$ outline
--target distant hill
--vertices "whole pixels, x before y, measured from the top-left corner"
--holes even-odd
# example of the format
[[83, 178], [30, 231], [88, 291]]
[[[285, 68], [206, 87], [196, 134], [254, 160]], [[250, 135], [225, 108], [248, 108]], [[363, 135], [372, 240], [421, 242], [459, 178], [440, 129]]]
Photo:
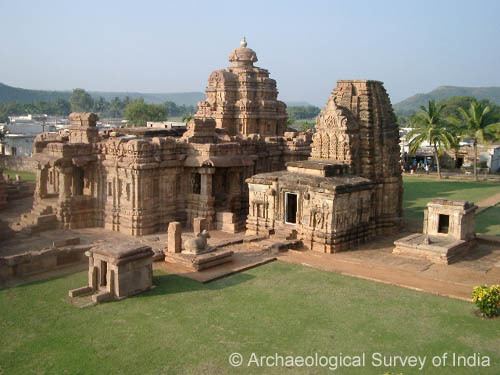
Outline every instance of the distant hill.
[[313, 105], [305, 101], [285, 101], [285, 102], [288, 107], [307, 106], [311, 106]]
[[147, 102], [156, 104], [163, 103], [166, 101], [171, 101], [178, 105], [192, 105], [196, 106], [197, 103], [205, 98], [205, 94], [201, 92], [191, 92], [169, 93], [150, 93], [128, 92], [109, 92], [89, 91], [90, 95], [95, 98], [102, 97], [109, 101], [115, 97], [122, 99], [127, 96], [132, 99], [143, 98]]
[[71, 94], [71, 91], [57, 91], [35, 90], [25, 89], [12, 87], [4, 84], [0, 82], [0, 103], [10, 102], [27, 103], [31, 103], [35, 101], [54, 101], [58, 99], [64, 99], [68, 100]]
[[[127, 92], [110, 92], [88, 91], [94, 98], [103, 97], [107, 100], [117, 97], [122, 99], [128, 96], [132, 99], [143, 97], [146, 102], [153, 103], [161, 103], [167, 101], [171, 101], [179, 105], [195, 105], [204, 98], [204, 94], [200, 92], [162, 93], [149, 93]], [[58, 99], [64, 99], [69, 100], [72, 91], [59, 91], [35, 90], [19, 88], [10, 86], [0, 83], [0, 103], [10, 102], [27, 103], [31, 103], [37, 101], [54, 101]]]
[[500, 105], [500, 87], [468, 87], [446, 86], [441, 86], [428, 93], [414, 95], [400, 102], [393, 105], [395, 112], [399, 115], [409, 115], [418, 110], [421, 105], [426, 105], [429, 100], [441, 100], [456, 96], [470, 96], [475, 97], [478, 99], [488, 99], [493, 102]]

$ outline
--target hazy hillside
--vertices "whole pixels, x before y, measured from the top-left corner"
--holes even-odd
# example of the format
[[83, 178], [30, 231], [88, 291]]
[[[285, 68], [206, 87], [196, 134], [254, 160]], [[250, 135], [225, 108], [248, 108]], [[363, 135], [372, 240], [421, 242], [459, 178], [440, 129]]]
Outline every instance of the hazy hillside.
[[68, 99], [72, 92], [66, 91], [56, 91], [34, 90], [25, 89], [12, 87], [4, 84], [0, 83], [0, 103], [8, 102], [29, 103], [36, 101], [54, 101], [58, 99]]
[[395, 112], [400, 115], [408, 115], [418, 110], [421, 105], [426, 105], [429, 100], [441, 100], [455, 96], [472, 96], [481, 99], [488, 99], [500, 105], [500, 87], [467, 87], [445, 86], [441, 86], [430, 92], [423, 94], [417, 94], [406, 99], [394, 105]]
[[[143, 97], [146, 102], [155, 103], [161, 103], [167, 101], [171, 101], [179, 105], [195, 105], [204, 98], [204, 94], [200, 92], [165, 93], [148, 93], [126, 92], [108, 92], [88, 91], [94, 98], [103, 97], [108, 100], [117, 97], [122, 99], [126, 97], [135, 98]], [[57, 91], [35, 90], [26, 89], [13, 87], [0, 83], [0, 103], [10, 102], [27, 103], [31, 103], [37, 101], [54, 101], [58, 99], [64, 99], [68, 100], [72, 91]]]
[[166, 101], [171, 101], [179, 105], [196, 105], [200, 100], [204, 99], [205, 95], [201, 92], [192, 92], [170, 93], [149, 93], [127, 92], [105, 92], [89, 91], [89, 94], [94, 97], [103, 97], [108, 101], [118, 96], [121, 100], [127, 96], [132, 99], [139, 98], [143, 97], [146, 102], [157, 104], [162, 103]]

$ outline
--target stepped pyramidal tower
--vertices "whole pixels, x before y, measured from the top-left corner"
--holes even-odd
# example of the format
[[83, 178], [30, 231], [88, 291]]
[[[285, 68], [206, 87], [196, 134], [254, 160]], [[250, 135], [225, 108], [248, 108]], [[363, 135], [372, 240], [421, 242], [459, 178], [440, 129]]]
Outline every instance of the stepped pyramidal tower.
[[215, 119], [216, 128], [224, 129], [230, 136], [241, 135], [259, 134], [263, 136], [282, 136], [285, 132], [287, 120], [286, 104], [277, 99], [278, 93], [275, 80], [270, 78], [268, 70], [254, 66], [254, 63], [258, 61], [256, 53], [248, 47], [244, 37], [239, 48], [234, 49], [229, 56], [230, 67], [214, 71], [209, 77], [206, 92], [206, 99], [198, 104], [198, 110], [194, 117], [200, 119], [211, 118]]

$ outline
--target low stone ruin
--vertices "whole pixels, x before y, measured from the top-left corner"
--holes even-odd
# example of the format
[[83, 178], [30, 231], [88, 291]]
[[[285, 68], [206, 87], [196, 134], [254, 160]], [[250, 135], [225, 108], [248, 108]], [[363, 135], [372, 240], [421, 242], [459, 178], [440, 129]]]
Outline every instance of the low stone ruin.
[[423, 233], [412, 234], [394, 242], [395, 246], [393, 253], [425, 258], [435, 263], [448, 264], [464, 254], [475, 245], [474, 220], [474, 216], [475, 212], [478, 207], [471, 202], [455, 200], [449, 200], [438, 198], [429, 202], [424, 212]]
[[232, 261], [233, 251], [215, 248], [208, 245], [208, 239], [210, 235], [206, 228], [207, 224], [205, 218], [193, 218], [193, 225], [195, 237], [186, 239], [181, 246], [181, 241], [182, 228], [179, 222], [170, 223], [168, 230], [168, 242], [165, 251], [165, 261], [168, 263], [178, 264], [191, 270], [196, 271], [200, 271], [206, 269]]
[[74, 297], [90, 295], [94, 303], [98, 303], [115, 299], [118, 300], [149, 290], [152, 286], [152, 262], [153, 252], [150, 246], [144, 246], [125, 243], [119, 244], [102, 244], [94, 247], [85, 253], [89, 259], [88, 284], [87, 286], [69, 291], [69, 296]]

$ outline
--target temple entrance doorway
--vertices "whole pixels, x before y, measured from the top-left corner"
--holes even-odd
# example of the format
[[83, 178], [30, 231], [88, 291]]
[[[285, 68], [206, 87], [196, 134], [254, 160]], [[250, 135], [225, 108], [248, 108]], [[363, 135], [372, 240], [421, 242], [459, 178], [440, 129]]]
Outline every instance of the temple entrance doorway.
[[287, 193], [289, 192], [285, 193], [285, 222], [289, 224], [296, 224], [297, 220], [297, 194], [293, 193]]

